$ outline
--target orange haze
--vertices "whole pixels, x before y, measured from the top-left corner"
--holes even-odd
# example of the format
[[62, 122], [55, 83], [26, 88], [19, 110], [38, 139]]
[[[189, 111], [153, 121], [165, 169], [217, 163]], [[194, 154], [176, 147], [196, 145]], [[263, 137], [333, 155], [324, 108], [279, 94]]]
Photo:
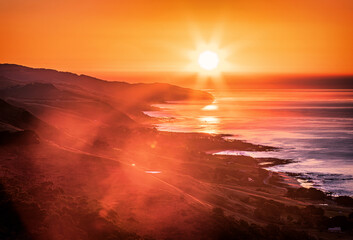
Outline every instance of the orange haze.
[[221, 49], [228, 51], [227, 59], [234, 67], [228, 71], [247, 73], [353, 74], [353, 0], [340, 0], [254, 1], [180, 1], [88, 0], [84, 1], [72, 0], [55, 1], [41, 0], [0, 0], [1, 37], [0, 42], [0, 62], [5, 62], [85, 73], [162, 71], [183, 71], [190, 61], [186, 53], [198, 48], [198, 44], [213, 42]]

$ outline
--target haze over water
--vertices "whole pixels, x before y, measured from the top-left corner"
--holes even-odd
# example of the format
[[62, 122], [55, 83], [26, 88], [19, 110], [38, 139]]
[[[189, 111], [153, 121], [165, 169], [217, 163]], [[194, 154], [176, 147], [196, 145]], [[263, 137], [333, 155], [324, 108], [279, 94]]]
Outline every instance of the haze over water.
[[158, 105], [162, 111], [147, 112], [150, 116], [165, 117], [165, 121], [157, 125], [158, 129], [168, 131], [177, 131], [188, 132], [192, 131], [214, 133], [232, 134], [236, 138], [255, 143], [273, 146], [281, 148], [278, 152], [249, 152], [225, 151], [221, 154], [246, 154], [256, 157], [275, 157], [287, 159], [293, 159], [294, 162], [286, 165], [279, 165], [269, 169], [284, 172], [297, 173], [303, 186], [314, 186], [337, 195], [353, 195], [353, 90], [333, 90], [313, 89], [267, 90], [242, 90], [210, 91], [215, 97], [214, 103], [205, 107], [205, 103], [200, 102], [186, 103], [173, 103]]

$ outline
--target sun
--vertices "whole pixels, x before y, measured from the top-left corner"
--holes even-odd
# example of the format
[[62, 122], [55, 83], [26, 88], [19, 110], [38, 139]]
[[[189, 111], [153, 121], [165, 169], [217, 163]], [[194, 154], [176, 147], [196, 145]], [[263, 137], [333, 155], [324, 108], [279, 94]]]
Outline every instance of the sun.
[[220, 47], [219, 43], [215, 41], [212, 41], [208, 43], [200, 40], [199, 42], [195, 41], [195, 49], [185, 50], [185, 56], [189, 61], [183, 70], [189, 72], [196, 73], [198, 80], [202, 81], [205, 79], [212, 79], [216, 81], [220, 80], [225, 72], [231, 72], [235, 70], [234, 64], [230, 64], [228, 57], [229, 57], [231, 53], [231, 49], [226, 46]]
[[206, 50], [201, 53], [198, 58], [198, 62], [201, 68], [202, 68], [209, 71], [213, 70], [217, 68], [219, 63], [219, 58], [218, 54], [212, 51], [208, 50]]

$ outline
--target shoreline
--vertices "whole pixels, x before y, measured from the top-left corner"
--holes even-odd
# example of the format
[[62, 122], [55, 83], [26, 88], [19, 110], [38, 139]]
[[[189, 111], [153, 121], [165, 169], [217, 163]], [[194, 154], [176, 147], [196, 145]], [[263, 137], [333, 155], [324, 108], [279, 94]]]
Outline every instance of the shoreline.
[[[269, 158], [251, 157], [258, 161], [258, 166], [264, 170], [265, 170], [271, 173], [271, 175], [276, 174], [277, 174], [280, 179], [283, 179], [281, 180], [277, 180], [277, 185], [282, 186], [280, 185], [284, 185], [288, 188], [298, 188], [303, 187], [298, 178], [297, 178], [289, 173], [283, 172], [277, 172], [266, 168], [279, 165], [289, 164], [295, 161], [291, 159]], [[223, 155], [221, 154], [216, 154], [228, 150], [214, 150], [212, 151], [208, 151], [207, 154], [218, 155]], [[275, 151], [279, 149], [274, 147], [273, 146], [274, 150], [269, 150], [265, 152], [268, 152]], [[258, 151], [253, 151], [255, 152], [259, 152], [262, 150], [256, 150]], [[233, 156], [237, 156], [235, 155], [229, 154], [229, 155]], [[248, 156], [246, 155], [239, 155], [242, 156]], [[230, 151], [234, 151], [229, 149], [228, 149]]]
[[[331, 196], [332, 192], [322, 189], [309, 183], [313, 178], [308, 177], [304, 178], [299, 177], [305, 175], [302, 173], [286, 172], [280, 171], [276, 171], [266, 168], [280, 165], [284, 165], [297, 162], [292, 159], [288, 159], [273, 157], [262, 157], [250, 156], [255, 159], [259, 160], [259, 166], [266, 171], [270, 171], [274, 173], [278, 173], [283, 175], [285, 179], [289, 179], [288, 186], [290, 188], [294, 186], [310, 189], [308, 188], [314, 188], [324, 193], [329, 196]], [[237, 139], [235, 135], [227, 133], [220, 133], [216, 134], [212, 133], [207, 133], [195, 131], [183, 131], [159, 130], [157, 126], [156, 128], [154, 120], [163, 121], [164, 117], [161, 116], [157, 117], [153, 117], [149, 116], [151, 121], [148, 125], [152, 127], [157, 129], [161, 132], [166, 132], [184, 134], [207, 134], [211, 136], [217, 136], [222, 138], [226, 141], [235, 141], [242, 142], [257, 146], [257, 149], [241, 150], [223, 147], [221, 148], [216, 148], [212, 150], [208, 150], [206, 153], [211, 155], [216, 154], [222, 152], [232, 152], [255, 153], [269, 153], [280, 150], [281, 148], [264, 145], [258, 144], [254, 144], [243, 139]], [[353, 195], [341, 194], [335, 194], [335, 196], [344, 196], [353, 197]], [[224, 154], [227, 155], [233, 155], [231, 154]], [[304, 181], [308, 179], [310, 181]], [[286, 180], [282, 182], [287, 182]]]
[[[349, 145], [351, 138], [342, 126], [349, 123], [349, 118], [345, 117], [339, 118], [342, 124], [336, 124], [337, 119], [330, 112], [333, 107], [329, 107], [330, 111], [326, 110], [326, 103], [322, 103], [322, 111], [315, 113], [307, 112], [306, 108], [302, 109], [303, 104], [311, 104], [310, 100], [296, 101], [298, 94], [294, 94], [293, 108], [287, 109], [290, 116], [280, 115], [281, 111], [292, 105], [276, 102], [278, 100], [286, 100], [289, 95], [279, 96], [270, 94], [270, 99], [264, 98], [265, 102], [253, 103], [252, 95], [240, 95], [233, 92], [227, 93], [220, 91], [213, 93], [217, 101], [212, 104], [215, 109], [204, 110], [202, 105], [174, 104], [169, 106], [165, 105], [160, 110], [156, 117], [167, 115], [179, 117], [175, 120], [157, 121], [155, 126], [161, 131], [188, 132], [231, 133], [237, 139], [248, 141], [252, 143], [284, 147], [278, 152], [260, 154], [266, 157], [273, 157], [285, 159], [290, 158], [294, 159], [296, 163], [270, 168], [274, 171], [294, 173], [300, 173], [304, 175], [296, 177], [301, 183], [303, 187], [315, 187], [327, 192], [332, 192], [336, 195], [343, 195], [353, 196], [352, 184], [353, 176]], [[274, 96], [279, 98], [275, 98], [274, 102], [268, 103]], [[333, 130], [321, 132], [320, 128]], [[261, 109], [265, 109], [263, 114]], [[336, 120], [327, 120], [332, 118]]]
[[[283, 172], [277, 172], [266, 168], [279, 165], [289, 164], [295, 161], [291, 159], [284, 159], [268, 157], [251, 157], [258, 161], [258, 166], [262, 169], [279, 175], [280, 178], [284, 179], [276, 184], [280, 185], [285, 184], [289, 188], [298, 188], [303, 187], [300, 182], [299, 179], [289, 173]], [[276, 147], [254, 144], [254, 145], [258, 146], [258, 149], [254, 150], [246, 151], [241, 151], [233, 149], [225, 148], [220, 148], [206, 151], [205, 154], [216, 155], [223, 155], [218, 153], [226, 151], [251, 152], [271, 152], [279, 150], [280, 148]], [[212, 136], [217, 136], [222, 138], [226, 141], [238, 141], [247, 143], [252, 144], [246, 141], [237, 139], [231, 134], [224, 133], [220, 134], [203, 133], [194, 131], [190, 132], [169, 131], [165, 130], [157, 130], [160, 132], [174, 133], [181, 134], [206, 134]], [[161, 117], [152, 117], [148, 116], [152, 119], [159, 121], [165, 118]], [[236, 155], [228, 154], [223, 154], [226, 156], [238, 156]], [[154, 127], [154, 125], [152, 122], [151, 126]], [[246, 155], [238, 155], [239, 156], [248, 156]], [[232, 137], [227, 139], [226, 137]]]
[[[292, 159], [284, 159], [273, 157], [251, 157], [258, 162], [258, 167], [267, 172], [271, 176], [269, 179], [269, 184], [276, 188], [282, 189], [286, 189], [284, 195], [287, 196], [292, 189], [297, 190], [306, 189], [310, 191], [313, 189], [318, 192], [322, 195], [322, 199], [326, 199], [336, 201], [337, 198], [342, 197], [347, 197], [353, 200], [352, 196], [348, 195], [332, 195], [332, 193], [321, 189], [312, 185], [306, 185], [299, 180], [298, 174], [287, 172], [275, 171], [266, 168], [270, 167], [288, 164], [296, 161]], [[260, 152], [268, 152], [268, 153], [279, 150], [281, 149], [277, 147], [267, 146], [259, 144], [253, 144], [245, 140], [236, 139], [234, 135], [226, 133], [215, 134], [209, 133], [205, 133], [194, 131], [188, 132], [184, 132], [165, 130], [157, 130], [160, 132], [191, 135], [196, 134], [207, 135], [220, 138], [227, 142], [240, 142], [248, 144], [252, 146], [256, 146], [255, 148], [245, 149], [240, 150], [240, 149], [229, 148], [229, 146], [216, 147], [210, 150], [210, 149], [205, 152], [206, 154], [215, 155], [220, 152], [226, 151], [243, 152], [259, 153]], [[154, 124], [154, 120], [160, 121], [164, 117], [150, 117], [151, 122], [148, 124], [153, 128], [157, 129]], [[304, 198], [305, 201], [312, 200], [311, 192], [306, 195]]]
[[[41, 239], [50, 239], [53, 235], [62, 236], [63, 232], [74, 233], [77, 239], [91, 237], [104, 240], [107, 236], [122, 239], [129, 236], [136, 236], [132, 239], [221, 239], [216, 236], [230, 236], [226, 239], [286, 239], [287, 235], [294, 239], [315, 239], [308, 236], [313, 235], [321, 239], [322, 234], [328, 236], [330, 227], [340, 227], [345, 235], [353, 232], [352, 198], [333, 198], [316, 189], [298, 188], [295, 178], [268, 169], [271, 165], [286, 164], [290, 160], [270, 158], [259, 159], [260, 152], [273, 153], [277, 148], [235, 139], [228, 134], [213, 134], [209, 133], [160, 131], [151, 125], [158, 120], [144, 115], [142, 110], [153, 102], [165, 102], [169, 99], [177, 99], [195, 92], [197, 99], [211, 95], [175, 87], [160, 90], [161, 85], [129, 85], [129, 91], [119, 83], [109, 84], [91, 79], [95, 84], [90, 87], [79, 76], [71, 75], [76, 81], [65, 81], [65, 86], [47, 77], [47, 70], [16, 69], [20, 72], [26, 72], [26, 76], [17, 77], [24, 83], [22, 93], [9, 88], [5, 100], [1, 100], [4, 112], [1, 118], [5, 129], [11, 132], [1, 132], [3, 140], [0, 147], [1, 198], [3, 215], [3, 224], [9, 223], [9, 231], [15, 226], [10, 220], [15, 216], [20, 216], [17, 226], [20, 231], [23, 225]], [[222, 151], [233, 149], [254, 154], [249, 156], [216, 155], [208, 152], [216, 150]], [[45, 74], [45, 83], [27, 83], [27, 74], [37, 77]], [[58, 79], [67, 79], [61, 73], [50, 71]], [[90, 89], [96, 96], [79, 95]], [[53, 94], [45, 95], [48, 89], [58, 94], [53, 102]], [[77, 86], [88, 87], [85, 91], [78, 90]], [[129, 235], [119, 235], [123, 231], [127, 231]], [[10, 206], [15, 206], [12, 212], [8, 212]], [[174, 122], [179, 128], [182, 123]], [[108, 106], [122, 106], [116, 109]], [[265, 136], [260, 135], [260, 139], [264, 140]], [[67, 240], [73, 238], [67, 234]]]

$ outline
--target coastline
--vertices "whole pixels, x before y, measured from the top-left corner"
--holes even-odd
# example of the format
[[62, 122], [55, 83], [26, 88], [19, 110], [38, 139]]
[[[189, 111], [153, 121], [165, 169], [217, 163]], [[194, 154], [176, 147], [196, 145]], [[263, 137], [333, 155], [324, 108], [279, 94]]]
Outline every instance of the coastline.
[[[261, 153], [272, 153], [278, 149], [235, 139], [228, 134], [216, 134], [192, 132], [159, 131], [151, 125], [156, 120], [145, 116], [142, 111], [150, 102], [140, 99], [142, 105], [123, 112], [113, 108], [102, 108], [102, 103], [95, 100], [78, 101], [65, 91], [65, 98], [54, 101], [46, 99], [36, 99], [37, 93], [32, 96], [36, 101], [22, 100], [17, 92], [12, 94], [10, 87], [9, 97], [1, 102], [4, 113], [1, 117], [4, 130], [0, 135], [3, 140], [0, 145], [0, 164], [2, 199], [17, 208], [3, 216], [5, 220], [19, 213], [27, 225], [36, 222], [29, 229], [49, 240], [50, 226], [57, 226], [58, 217], [68, 224], [63, 229], [81, 234], [90, 233], [93, 226], [104, 226], [92, 233], [102, 235], [119, 233], [123, 230], [134, 234], [139, 239], [205, 239], [218, 239], [225, 234], [232, 239], [240, 233], [245, 233], [244, 239], [276, 239], [276, 235], [284, 239], [288, 236], [296, 236], [292, 239], [313, 240], [309, 235], [320, 236], [329, 234], [328, 227], [339, 227], [345, 234], [353, 229], [352, 198], [329, 196], [316, 189], [299, 188], [293, 176], [268, 170], [272, 166], [287, 164], [291, 160], [276, 158], [261, 158]], [[34, 93], [26, 88], [34, 88], [45, 93], [48, 88], [62, 96], [63, 92], [52, 84], [32, 84], [23, 86], [25, 95]], [[214, 154], [221, 151], [239, 151], [238, 155]], [[107, 105], [120, 103], [120, 99], [108, 99]], [[63, 115], [68, 109], [76, 115]], [[156, 101], [162, 101], [158, 91]], [[11, 96], [17, 97], [17, 101], [12, 100]], [[163, 98], [170, 98], [167, 93]], [[61, 233], [62, 227], [56, 230]]]
[[[272, 184], [279, 186], [287, 188], [299, 188], [303, 187], [303, 186], [297, 178], [289, 173], [282, 172], [278, 172], [271, 170], [268, 169], [268, 167], [287, 164], [294, 162], [293, 160], [289, 159], [272, 158], [258, 157], [252, 157], [258, 162], [258, 166], [264, 170], [268, 171], [269, 173], [270, 178], [269, 180], [275, 175], [277, 179], [275, 180], [276, 182]], [[279, 149], [275, 147], [263, 146], [260, 145], [260, 149], [255, 151], [259, 152], [264, 150], [267, 152], [275, 151]], [[223, 149], [221, 150], [220, 149], [216, 150], [209, 151], [206, 153], [211, 154], [222, 155], [221, 153], [225, 151], [234, 151], [234, 149]], [[221, 134], [222, 136], [225, 135], [229, 135], [227, 134]]]
[[[256, 189], [256, 191], [273, 194], [274, 200], [278, 197], [283, 197], [286, 199], [294, 199], [295, 201], [299, 200], [300, 205], [313, 205], [322, 207], [332, 213], [339, 214], [343, 212], [348, 214], [350, 206], [353, 206], [349, 199], [353, 199], [348, 196], [347, 198], [349, 203], [345, 205], [340, 204], [338, 200], [342, 197], [337, 196], [333, 196], [329, 192], [325, 192], [312, 186], [308, 186], [300, 182], [300, 178], [298, 178], [296, 174], [275, 171], [268, 169], [270, 167], [288, 164], [295, 162], [294, 160], [269, 157], [252, 157], [246, 154], [244, 156], [242, 153], [251, 153], [270, 152], [278, 150], [280, 148], [249, 143], [246, 141], [236, 139], [230, 134], [215, 134], [195, 132], [182, 132], [166, 131], [164, 130], [160, 132], [168, 132], [172, 134], [195, 134], [208, 135], [211, 137], [221, 138], [226, 141], [235, 142], [242, 142], [256, 147], [244, 148], [232, 148], [226, 142], [223, 146], [218, 145], [214, 145], [213, 148], [207, 150], [205, 154], [212, 156], [220, 156], [232, 158], [236, 161], [241, 158], [250, 158], [256, 161], [256, 166], [266, 173], [261, 179], [265, 186]], [[240, 154], [222, 154], [222, 152], [228, 152], [226, 151], [241, 152]], [[164, 118], [160, 116], [158, 117], [151, 117], [158, 121]], [[306, 192], [302, 195], [301, 195], [302, 191]], [[230, 164], [229, 160], [226, 164]], [[346, 198], [344, 195], [342, 198]]]
[[[315, 187], [327, 192], [342, 196], [353, 196], [353, 173], [350, 144], [352, 139], [350, 131], [351, 118], [347, 108], [341, 108], [335, 109], [331, 104], [337, 100], [328, 97], [317, 99], [317, 95], [302, 99], [303, 91], [284, 91], [280, 94], [269, 91], [259, 91], [255, 93], [240, 92], [218, 90], [214, 92], [215, 102], [205, 107], [200, 103], [173, 103], [169, 105], [165, 104], [161, 105], [161, 112], [155, 116], [166, 114], [176, 119], [164, 120], [155, 124], [159, 130], [166, 131], [187, 132], [230, 133], [236, 138], [258, 144], [280, 147], [280, 152], [258, 152], [254, 154], [263, 157], [273, 157], [283, 159], [289, 158], [296, 160], [292, 164], [278, 165], [270, 169], [274, 171], [293, 173], [302, 173], [296, 178], [306, 187]], [[334, 95], [345, 101], [336, 106], [345, 106], [350, 103], [349, 96], [342, 96], [338, 90]], [[334, 93], [322, 91], [324, 95]]]
[[[252, 157], [258, 162], [258, 166], [264, 170], [271, 172], [271, 176], [274, 174], [279, 176], [277, 180], [276, 185], [288, 188], [298, 188], [303, 187], [297, 178], [288, 173], [282, 172], [278, 172], [266, 169], [273, 166], [286, 164], [294, 162], [293, 160], [289, 159], [284, 159], [268, 157]], [[211, 136], [218, 136], [226, 141], [230, 141], [243, 142], [257, 147], [254, 148], [238, 150], [230, 148], [226, 146], [215, 148], [206, 152], [206, 154], [214, 155], [215, 154], [217, 155], [223, 152], [227, 151], [250, 152], [248, 151], [257, 152], [272, 152], [280, 149], [275, 147], [249, 143], [245, 141], [237, 139], [231, 134], [224, 133], [220, 134], [215, 134], [195, 132], [188, 132], [164, 130], [158, 130], [158, 131], [171, 133], [188, 134], [208, 134]], [[166, 119], [175, 118], [168, 115], [166, 116], [161, 113], [156, 115], [151, 115], [144, 113], [148, 118], [148, 124], [152, 127], [157, 123]], [[156, 109], [153, 111], [160, 111], [159, 107], [158, 110]]]

